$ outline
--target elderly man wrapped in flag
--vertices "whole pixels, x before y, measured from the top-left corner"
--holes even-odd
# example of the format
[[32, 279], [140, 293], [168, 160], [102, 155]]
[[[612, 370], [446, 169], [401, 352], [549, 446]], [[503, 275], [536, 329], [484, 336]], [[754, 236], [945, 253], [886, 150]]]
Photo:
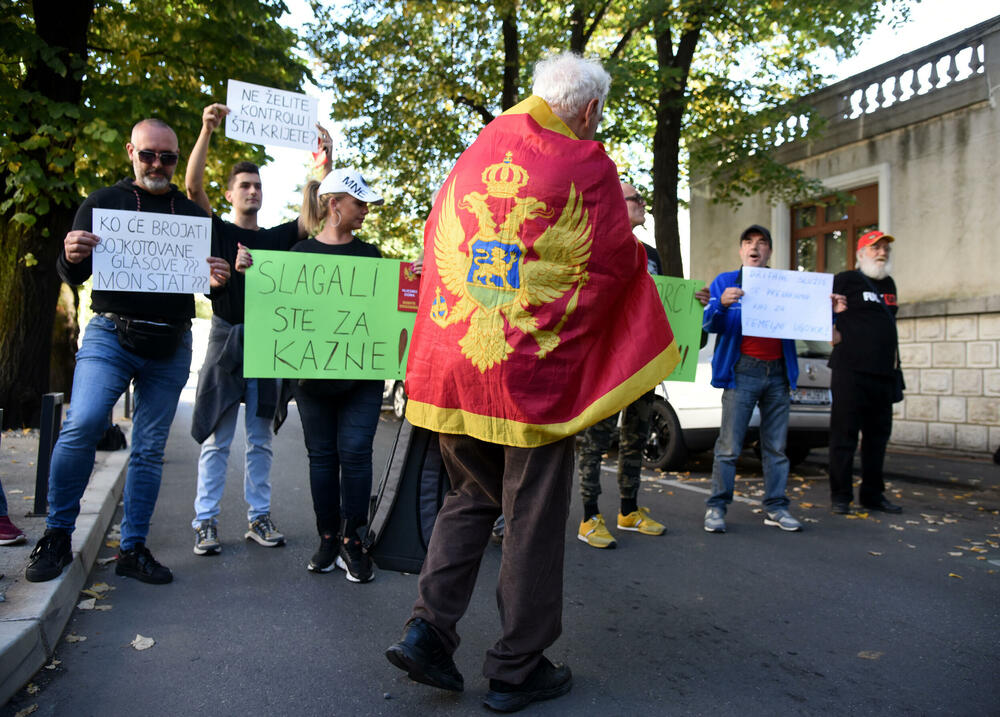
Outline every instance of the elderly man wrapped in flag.
[[675, 342], [647, 267], [646, 252], [633, 237], [615, 166], [595, 137], [611, 79], [599, 64], [567, 52], [537, 64], [532, 95], [490, 123], [460, 158], [440, 191], [425, 230], [425, 254], [419, 307], [407, 368], [408, 420], [440, 434], [440, 447], [453, 486], [439, 513], [419, 582], [418, 598], [400, 641], [387, 649], [387, 658], [416, 681], [459, 692], [465, 684], [451, 657], [460, 642], [456, 626], [467, 608], [494, 520], [501, 511], [507, 523], [497, 592], [503, 634], [486, 655], [484, 674], [491, 682], [485, 705], [503, 712], [567, 693], [573, 681], [568, 666], [552, 664], [543, 654], [561, 632], [563, 553], [572, 479], [575, 433], [627, 406], [670, 373], [679, 358]]

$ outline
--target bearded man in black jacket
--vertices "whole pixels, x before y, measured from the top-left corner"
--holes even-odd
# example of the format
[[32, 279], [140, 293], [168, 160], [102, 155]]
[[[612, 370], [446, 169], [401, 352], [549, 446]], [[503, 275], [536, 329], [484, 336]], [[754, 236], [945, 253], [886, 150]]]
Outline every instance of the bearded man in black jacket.
[[[48, 489], [47, 529], [29, 558], [25, 576], [32, 583], [56, 579], [72, 560], [71, 536], [80, 510], [80, 502], [94, 465], [96, 445], [106, 427], [108, 413], [131, 382], [135, 380], [135, 410], [133, 418], [132, 445], [123, 496], [124, 510], [116, 574], [155, 584], [171, 582], [171, 571], [155, 560], [145, 544], [160, 485], [164, 447], [181, 391], [188, 379], [191, 357], [191, 321], [195, 310], [193, 294], [93, 290], [92, 299], [93, 318], [89, 324], [76, 359], [71, 406], [52, 455]], [[66, 283], [81, 284], [93, 273], [92, 252], [101, 239], [92, 229], [92, 210], [98, 208], [205, 217], [205, 212], [170, 183], [179, 158], [177, 134], [160, 119], [144, 119], [134, 126], [126, 148], [135, 176], [90, 194], [78, 211], [57, 263], [59, 274]], [[212, 289], [224, 287], [231, 272], [226, 260], [208, 256]]]
[[853, 495], [853, 461], [860, 431], [863, 435], [861, 451], [862, 473], [859, 502], [866, 509], [899, 514], [903, 509], [884, 497], [883, 465], [886, 447], [891, 433], [896, 370], [899, 366], [895, 315], [898, 309], [895, 283], [889, 274], [892, 236], [876, 230], [862, 235], [858, 241], [856, 270], [841, 272], [834, 277], [833, 292], [846, 296], [846, 307], [835, 313], [834, 346], [830, 361], [832, 400], [829, 453], [829, 469], [832, 511], [839, 514], [850, 514]]

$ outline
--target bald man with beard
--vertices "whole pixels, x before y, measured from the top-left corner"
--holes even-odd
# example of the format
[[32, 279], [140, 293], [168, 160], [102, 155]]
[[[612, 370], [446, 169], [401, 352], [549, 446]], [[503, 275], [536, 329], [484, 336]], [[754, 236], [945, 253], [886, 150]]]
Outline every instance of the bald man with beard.
[[833, 292], [846, 297], [846, 305], [835, 306], [834, 348], [830, 358], [832, 402], [830, 429], [829, 466], [832, 512], [838, 514], [850, 514], [853, 495], [853, 461], [860, 431], [863, 436], [861, 451], [862, 473], [859, 502], [866, 509], [895, 514], [903, 510], [884, 496], [883, 465], [886, 446], [891, 433], [896, 370], [899, 364], [895, 317], [898, 307], [895, 283], [890, 275], [892, 236], [876, 230], [859, 237], [856, 255], [857, 269], [839, 273], [834, 277]]
[[[26, 571], [27, 581], [42, 582], [57, 578], [72, 559], [71, 538], [80, 509], [80, 502], [94, 465], [96, 445], [106, 429], [109, 413], [130, 382], [135, 381], [135, 412], [133, 418], [132, 445], [124, 489], [120, 550], [115, 573], [157, 585], [171, 582], [172, 572], [153, 558], [145, 543], [161, 480], [164, 448], [181, 392], [188, 378], [192, 352], [191, 319], [196, 315], [193, 294], [95, 290], [91, 292], [93, 314], [76, 357], [71, 404], [52, 455], [48, 487], [48, 513], [45, 533], [30, 555]], [[145, 119], [136, 124], [125, 147], [135, 175], [90, 194], [79, 208], [56, 265], [63, 281], [79, 286], [93, 274], [92, 253], [101, 240], [92, 225], [93, 209], [127, 210], [159, 214], [206, 217], [206, 213], [170, 183], [180, 157], [177, 135], [160, 119]], [[208, 257], [211, 288], [222, 288], [229, 280], [230, 266], [223, 258]]]

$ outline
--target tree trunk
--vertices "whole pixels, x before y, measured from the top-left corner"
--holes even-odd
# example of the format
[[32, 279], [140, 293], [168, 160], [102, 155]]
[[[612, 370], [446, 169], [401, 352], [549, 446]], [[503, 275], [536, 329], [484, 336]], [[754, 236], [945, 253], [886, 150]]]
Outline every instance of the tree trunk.
[[504, 61], [503, 84], [501, 98], [501, 112], [511, 108], [516, 104], [520, 89], [519, 84], [520, 63], [519, 42], [519, 34], [517, 26], [517, 1], [514, 0], [504, 9], [502, 17], [502, 32], [504, 51]]
[[701, 27], [700, 23], [687, 24], [675, 54], [673, 50], [671, 29], [665, 21], [661, 27], [656, 29], [656, 42], [660, 85], [657, 99], [656, 124], [653, 141], [653, 203], [652, 210], [655, 226], [655, 242], [666, 276], [683, 277], [683, 265], [680, 253], [680, 238], [677, 214], [678, 209], [679, 157], [683, 114], [686, 106], [686, 84]]
[[[52, 202], [47, 211], [34, 212], [35, 222], [30, 228], [12, 219], [19, 209], [16, 205], [0, 216], [0, 283], [3, 287], [4, 300], [0, 306], [0, 406], [4, 407], [3, 427], [38, 426], [41, 395], [48, 391], [54, 317], [61, 284], [55, 265], [66, 232], [71, 225], [76, 208]], [[23, 59], [27, 67], [23, 88], [39, 94], [47, 100], [79, 106], [81, 101], [83, 68], [86, 60], [86, 39], [93, 11], [93, 1], [66, 3], [59, 0], [35, 0], [33, 4], [36, 33], [64, 65], [63, 71], [52, 68], [39, 53]], [[45, 167], [46, 147], [34, 150], [41, 166]], [[73, 177], [76, 168], [72, 164], [64, 169], [64, 176]], [[32, 121], [38, 127], [52, 118], [39, 116]], [[8, 198], [5, 180], [0, 199]], [[28, 138], [12, 136], [12, 142], [20, 142]]]

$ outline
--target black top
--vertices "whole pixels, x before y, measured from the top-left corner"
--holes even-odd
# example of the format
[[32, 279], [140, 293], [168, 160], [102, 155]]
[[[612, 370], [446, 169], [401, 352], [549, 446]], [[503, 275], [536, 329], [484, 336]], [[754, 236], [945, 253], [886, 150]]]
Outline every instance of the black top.
[[[243, 245], [250, 249], [289, 251], [299, 240], [297, 221], [292, 221], [267, 229], [252, 230], [242, 228], [213, 214], [213, 232], [212, 255], [223, 258], [234, 268], [239, 244]], [[243, 324], [245, 319], [245, 274], [233, 271], [224, 290], [213, 293], [212, 304], [214, 313], [234, 325]]]
[[[92, 209], [99, 208], [206, 217], [206, 213], [171, 184], [166, 194], [152, 194], [135, 184], [133, 179], [124, 179], [114, 185], [97, 190], [86, 198], [75, 215], [72, 230], [92, 231]], [[91, 294], [91, 308], [96, 313], [111, 312], [142, 318], [173, 320], [191, 319], [195, 314], [193, 294], [181, 294], [95, 290]], [[92, 256], [76, 264], [68, 263], [63, 250], [57, 260], [57, 272], [65, 282], [76, 285], [81, 284], [92, 275]]]
[[844, 368], [867, 373], [891, 375], [895, 367], [895, 355], [897, 348], [897, 337], [894, 317], [898, 309], [895, 284], [891, 276], [878, 280], [864, 276], [859, 270], [840, 272], [834, 278], [832, 292], [845, 295], [847, 299], [847, 310], [835, 315], [835, 323], [843, 339], [833, 349], [829, 363], [830, 368]]
[[660, 258], [657, 250], [644, 242], [640, 242], [640, 243], [646, 251], [647, 257], [647, 266], [649, 274], [654, 275], [662, 275], [663, 272]]
[[292, 251], [296, 251], [334, 255], [340, 255], [379, 258], [382, 256], [378, 248], [374, 245], [363, 241], [355, 237], [352, 241], [345, 244], [326, 244], [313, 238], [308, 238], [300, 241], [292, 247]]

